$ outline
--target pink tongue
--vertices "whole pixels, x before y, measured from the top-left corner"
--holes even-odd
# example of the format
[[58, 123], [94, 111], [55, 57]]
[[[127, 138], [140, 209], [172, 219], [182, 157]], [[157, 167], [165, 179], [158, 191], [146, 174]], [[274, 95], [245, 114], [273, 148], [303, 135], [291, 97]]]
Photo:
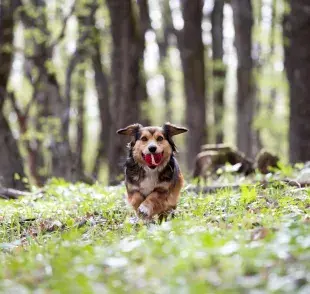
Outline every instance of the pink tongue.
[[158, 153], [154, 154], [146, 154], [144, 157], [145, 160], [149, 166], [157, 166], [160, 162], [162, 158], [162, 154], [161, 153]]

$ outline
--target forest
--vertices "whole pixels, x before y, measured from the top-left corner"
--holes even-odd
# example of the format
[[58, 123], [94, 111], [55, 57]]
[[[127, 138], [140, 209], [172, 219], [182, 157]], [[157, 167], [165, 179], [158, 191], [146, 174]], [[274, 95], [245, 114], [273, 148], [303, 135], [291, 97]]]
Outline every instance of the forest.
[[310, 112], [308, 100], [308, 43], [309, 36], [307, 2], [277, 0], [237, 1], [167, 1], [161, 0], [117, 1], [11, 0], [1, 0], [1, 121], [0, 140], [2, 148], [0, 164], [1, 184], [8, 187], [24, 187], [24, 181], [41, 186], [51, 177], [61, 178], [70, 181], [117, 183], [122, 170], [122, 162], [125, 156], [125, 141], [114, 134], [116, 130], [132, 123], [139, 122], [144, 125], [161, 125], [166, 121], [187, 126], [190, 131], [184, 140], [179, 142], [180, 160], [190, 176], [201, 145], [208, 143], [231, 143], [252, 159], [263, 147], [278, 154], [283, 162], [306, 162], [309, 158], [310, 149], [308, 141], [310, 130], [306, 123]]
[[[0, 293], [304, 293], [310, 293], [310, 257], [309, 253], [310, 195], [310, 5], [308, 0], [0, 0], [0, 264]], [[133, 213], [125, 204], [124, 167], [129, 139], [115, 132], [136, 122], [144, 126], [163, 126], [166, 122], [185, 127], [189, 132], [174, 139], [178, 150], [176, 156], [185, 179], [178, 208], [165, 222], [146, 224], [134, 218]], [[260, 154], [271, 156], [260, 167]], [[228, 153], [234, 151], [232, 160]]]

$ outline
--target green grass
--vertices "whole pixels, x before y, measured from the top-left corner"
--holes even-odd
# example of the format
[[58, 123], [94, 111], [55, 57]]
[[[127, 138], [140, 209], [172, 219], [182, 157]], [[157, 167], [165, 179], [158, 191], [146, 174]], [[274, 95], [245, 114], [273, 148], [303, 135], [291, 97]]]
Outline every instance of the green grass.
[[110, 188], [80, 184], [73, 185], [54, 180], [45, 189], [45, 193], [14, 201], [0, 201], [0, 292], [7, 293], [267, 293], [310, 293], [310, 218], [309, 214], [310, 200], [310, 189], [298, 189], [280, 185], [266, 189], [256, 188], [242, 188], [241, 192], [225, 190], [213, 195], [199, 195], [183, 191], [181, 200], [175, 218], [160, 225], [156, 224], [147, 225], [131, 223], [132, 212], [125, 204], [123, 197], [125, 192], [124, 187]]

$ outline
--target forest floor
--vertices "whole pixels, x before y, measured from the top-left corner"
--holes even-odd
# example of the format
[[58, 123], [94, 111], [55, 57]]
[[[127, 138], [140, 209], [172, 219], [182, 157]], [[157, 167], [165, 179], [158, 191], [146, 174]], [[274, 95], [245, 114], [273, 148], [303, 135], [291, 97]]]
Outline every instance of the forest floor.
[[299, 189], [276, 183], [266, 188], [242, 188], [240, 192], [226, 189], [213, 194], [204, 195], [184, 190], [174, 219], [161, 224], [142, 225], [130, 222], [133, 214], [124, 201], [125, 187], [106, 188], [99, 185], [89, 186], [82, 184], [74, 185], [54, 180], [42, 192], [16, 200], [0, 200], [0, 292], [7, 293], [251, 293], [310, 293], [310, 189]]

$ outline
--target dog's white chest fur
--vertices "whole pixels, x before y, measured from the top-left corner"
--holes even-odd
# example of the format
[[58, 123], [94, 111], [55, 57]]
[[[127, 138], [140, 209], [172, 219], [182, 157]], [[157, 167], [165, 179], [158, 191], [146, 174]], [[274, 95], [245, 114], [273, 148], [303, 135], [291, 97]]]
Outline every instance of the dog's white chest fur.
[[140, 191], [144, 196], [148, 196], [154, 189], [157, 186], [158, 182], [158, 173], [157, 169], [153, 170], [152, 169], [148, 169], [146, 170], [145, 171], [145, 176], [143, 180], [140, 183], [139, 188], [140, 186]]

